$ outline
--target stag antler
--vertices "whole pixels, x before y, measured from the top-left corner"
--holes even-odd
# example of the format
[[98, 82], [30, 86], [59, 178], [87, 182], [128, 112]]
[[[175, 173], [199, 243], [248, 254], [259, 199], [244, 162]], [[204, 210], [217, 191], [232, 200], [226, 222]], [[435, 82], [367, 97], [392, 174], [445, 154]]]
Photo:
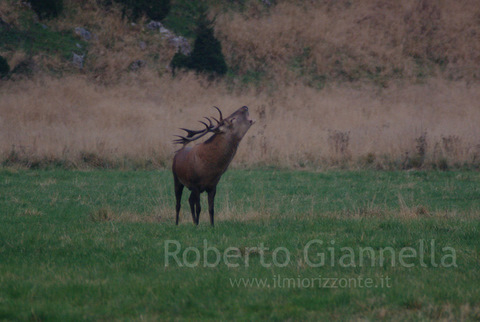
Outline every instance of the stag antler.
[[204, 117], [208, 122], [209, 124], [202, 121], [198, 121], [206, 127], [202, 130], [191, 130], [183, 128], [180, 129], [187, 132], [187, 136], [174, 135], [180, 139], [173, 140], [174, 144], [183, 144], [185, 145], [202, 137], [208, 133], [213, 132], [217, 132], [220, 126], [223, 125], [224, 121], [222, 113], [218, 107], [214, 106], [215, 110], [216, 108], [220, 115], [220, 120], [215, 119], [217, 118], [212, 117], [218, 124], [214, 126], [210, 118]]
[[215, 108], [219, 113], [220, 117], [220, 121], [216, 119], [213, 117], [212, 117], [219, 125], [222, 121], [223, 123], [223, 118], [221, 110], [218, 107], [214, 106], [212, 107]]

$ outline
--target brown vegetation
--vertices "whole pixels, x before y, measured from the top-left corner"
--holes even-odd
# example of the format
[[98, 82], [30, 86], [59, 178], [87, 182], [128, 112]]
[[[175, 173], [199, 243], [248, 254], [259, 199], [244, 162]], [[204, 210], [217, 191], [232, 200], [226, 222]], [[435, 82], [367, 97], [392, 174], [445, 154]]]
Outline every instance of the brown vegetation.
[[108, 87], [101, 87], [81, 78], [46, 79], [3, 84], [0, 90], [0, 151], [5, 162], [33, 165], [43, 162], [59, 162], [80, 166], [84, 163], [96, 166], [165, 166], [169, 163], [175, 149], [172, 141], [174, 134], [181, 134], [180, 127], [194, 126], [214, 104], [227, 111], [232, 110], [240, 103], [250, 106], [252, 115], [257, 121], [238, 150], [234, 164], [268, 164], [293, 167], [337, 165], [348, 166], [364, 165], [382, 168], [397, 167], [416, 167], [436, 165], [477, 164], [480, 153], [479, 139], [480, 135], [479, 85], [467, 86], [461, 82], [434, 80], [422, 85], [396, 85], [376, 93], [372, 87], [353, 88], [346, 86], [336, 86], [319, 91], [302, 85], [285, 86], [274, 95], [265, 93], [255, 94], [254, 90], [235, 94], [228, 91], [225, 85], [205, 86], [196, 76], [188, 74], [173, 81], [168, 77], [150, 78], [141, 86], [129, 83]]
[[[442, 169], [465, 164], [478, 165], [480, 155], [479, 103], [480, 37], [480, 9], [475, 0], [415, 1], [390, 2], [373, 0], [360, 2], [342, 1], [301, 2], [281, 1], [269, 9], [251, 0], [243, 11], [212, 9], [217, 12], [216, 33], [221, 41], [227, 62], [234, 74], [215, 82], [188, 73], [172, 78], [166, 66], [175, 52], [160, 34], [146, 30], [142, 21], [134, 25], [120, 19], [120, 11], [114, 6], [106, 13], [93, 1], [68, 1], [66, 17], [50, 23], [50, 27], [64, 30], [80, 24], [98, 35], [91, 43], [84, 71], [60, 78], [38, 75], [32, 79], [0, 82], [0, 160], [5, 164], [17, 163], [34, 166], [52, 162], [76, 166], [164, 167], [169, 164], [175, 148], [171, 142], [179, 127], [195, 126], [206, 110], [215, 104], [227, 112], [246, 104], [257, 122], [247, 135], [234, 160], [235, 165], [273, 165], [293, 167], [323, 167], [327, 166], [393, 168], [436, 167]], [[4, 2], [0, 7], [5, 21], [14, 24], [19, 14]], [[133, 72], [128, 69], [131, 62], [143, 58], [148, 64], [139, 71]], [[7, 53], [10, 64], [22, 61], [25, 53]], [[146, 44], [146, 49], [139, 46], [140, 40]]]
[[294, 4], [290, 1], [282, 1], [267, 14], [253, 8], [246, 13], [223, 14], [219, 16], [217, 25], [230, 65], [238, 66], [240, 72], [255, 71], [265, 73], [268, 78], [283, 82], [287, 80], [293, 82], [301, 76], [303, 81], [310, 84], [326, 79], [351, 81], [366, 78], [370, 78], [384, 86], [397, 77], [416, 79], [438, 73], [450, 79], [478, 79], [480, 75], [480, 8], [476, 0], [451, 0], [439, 1], [431, 0], [383, 1], [379, 0], [359, 1], [311, 1]]

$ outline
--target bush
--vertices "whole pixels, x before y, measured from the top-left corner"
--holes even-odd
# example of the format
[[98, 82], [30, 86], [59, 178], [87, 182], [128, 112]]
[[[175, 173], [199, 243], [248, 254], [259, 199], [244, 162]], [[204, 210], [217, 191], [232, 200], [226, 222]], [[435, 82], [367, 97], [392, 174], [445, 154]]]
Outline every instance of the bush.
[[191, 68], [201, 72], [213, 72], [221, 75], [227, 73], [227, 66], [221, 48], [221, 42], [215, 38], [213, 25], [214, 21], [207, 19], [206, 14], [202, 14], [199, 19], [197, 25], [196, 38], [191, 56]]
[[183, 53], [179, 52], [177, 52], [173, 57], [171, 62], [170, 65], [172, 68], [173, 74], [175, 74], [175, 70], [178, 69], [185, 68], [189, 68], [190, 64], [190, 56], [184, 55]]
[[5, 77], [9, 74], [10, 70], [10, 68], [7, 61], [6, 60], [3, 56], [0, 56], [0, 78], [4, 78]]
[[214, 21], [207, 18], [206, 13], [202, 13], [197, 21], [196, 38], [192, 52], [188, 57], [178, 52], [173, 58], [171, 63], [174, 73], [176, 68], [183, 68], [192, 69], [198, 72], [208, 73], [212, 74], [223, 75], [227, 72], [227, 67], [223, 53], [222, 54], [221, 44], [219, 40], [215, 38], [213, 25]]
[[55, 18], [62, 12], [63, 8], [63, 0], [28, 0], [32, 8], [36, 13], [40, 19], [44, 19]]
[[133, 20], [137, 20], [143, 15], [145, 15], [151, 19], [157, 21], [159, 21], [166, 17], [170, 10], [170, 0], [118, 0], [119, 3], [123, 4], [123, 14], [127, 16]]

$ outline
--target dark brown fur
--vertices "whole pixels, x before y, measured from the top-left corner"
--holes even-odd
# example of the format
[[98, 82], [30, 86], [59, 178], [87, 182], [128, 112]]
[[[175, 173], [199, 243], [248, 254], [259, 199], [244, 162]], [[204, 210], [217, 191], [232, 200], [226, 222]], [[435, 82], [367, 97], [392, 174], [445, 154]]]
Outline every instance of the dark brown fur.
[[[214, 200], [216, 192], [216, 187], [223, 173], [226, 171], [236, 152], [239, 144], [245, 134], [253, 123], [253, 121], [249, 119], [248, 108], [244, 106], [223, 120], [221, 113], [217, 126], [213, 126], [209, 118], [210, 126], [205, 123], [206, 129], [202, 131], [195, 131], [187, 130], [188, 136], [180, 138], [176, 143], [183, 143], [184, 147], [177, 151], [174, 157], [172, 168], [174, 179], [176, 202], [176, 223], [178, 226], [182, 193], [185, 186], [192, 192], [189, 199], [193, 222], [198, 226], [201, 209], [200, 200], [200, 194], [206, 191], [208, 195], [208, 201], [210, 220], [211, 225], [214, 226]], [[209, 132], [215, 133], [208, 140], [192, 147], [185, 146], [190, 142], [195, 140]]]

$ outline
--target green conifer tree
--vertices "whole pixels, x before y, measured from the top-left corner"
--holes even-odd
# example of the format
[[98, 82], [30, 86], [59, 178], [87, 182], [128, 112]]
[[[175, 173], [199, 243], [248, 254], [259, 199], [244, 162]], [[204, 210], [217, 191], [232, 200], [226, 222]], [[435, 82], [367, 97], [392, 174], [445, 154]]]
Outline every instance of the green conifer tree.
[[213, 28], [214, 21], [207, 18], [206, 12], [203, 12], [197, 20], [196, 38], [193, 50], [190, 57], [190, 68], [200, 72], [215, 73], [219, 75], [224, 75], [227, 71], [227, 67], [223, 53], [222, 54], [221, 44], [219, 40], [215, 38], [214, 33], [214, 26]]
[[63, 0], [28, 0], [32, 8], [37, 14], [40, 19], [44, 19], [55, 18], [63, 11]]
[[5, 77], [8, 76], [9, 72], [10, 72], [10, 68], [7, 61], [6, 60], [3, 56], [0, 56], [0, 79]]
[[179, 52], [175, 54], [171, 62], [174, 75], [176, 69], [181, 68], [191, 69], [201, 73], [206, 73], [212, 75], [224, 75], [227, 71], [227, 65], [221, 48], [221, 44], [219, 40], [214, 37], [214, 20], [208, 19], [206, 9], [202, 11], [197, 20], [195, 33], [196, 37], [192, 52], [187, 56]]

